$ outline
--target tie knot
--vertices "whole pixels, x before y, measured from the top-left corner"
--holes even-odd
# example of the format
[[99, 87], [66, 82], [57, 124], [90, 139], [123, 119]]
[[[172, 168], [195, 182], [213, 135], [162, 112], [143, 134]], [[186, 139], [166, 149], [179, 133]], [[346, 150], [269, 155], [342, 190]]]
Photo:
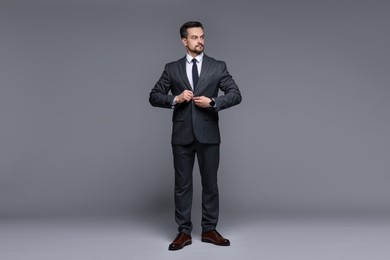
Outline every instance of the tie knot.
[[193, 58], [195, 59], [192, 59], [192, 61], [195, 65], [197, 61], [197, 59]]

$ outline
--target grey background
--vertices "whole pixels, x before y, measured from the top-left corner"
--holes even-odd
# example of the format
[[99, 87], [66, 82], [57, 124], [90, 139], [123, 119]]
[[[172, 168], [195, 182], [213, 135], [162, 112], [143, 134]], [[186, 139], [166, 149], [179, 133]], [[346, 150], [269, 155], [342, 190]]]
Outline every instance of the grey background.
[[[173, 170], [170, 143], [171, 111], [151, 107], [147, 101], [149, 92], [161, 74], [165, 63], [184, 56], [184, 49], [180, 42], [178, 30], [183, 22], [194, 19], [202, 21], [205, 27], [207, 55], [226, 61], [243, 94], [243, 104], [220, 113], [222, 137], [220, 174], [221, 215], [238, 212], [243, 215], [274, 213], [283, 214], [390, 214], [390, 169], [390, 102], [389, 1], [364, 1], [341, 0], [325, 1], [181, 1], [177, 0], [159, 1], [143, 0], [121, 1], [61, 1], [0, 1], [0, 217], [12, 217], [166, 213], [173, 217]], [[199, 175], [195, 167], [195, 212], [199, 212]]]

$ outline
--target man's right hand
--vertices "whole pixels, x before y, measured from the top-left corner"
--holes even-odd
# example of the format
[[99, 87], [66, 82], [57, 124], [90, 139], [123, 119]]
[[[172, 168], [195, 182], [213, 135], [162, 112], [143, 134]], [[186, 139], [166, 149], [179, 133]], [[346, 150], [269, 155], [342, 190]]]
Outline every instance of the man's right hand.
[[192, 100], [193, 96], [193, 92], [189, 90], [184, 90], [181, 94], [175, 97], [175, 102], [178, 103], [188, 102]]

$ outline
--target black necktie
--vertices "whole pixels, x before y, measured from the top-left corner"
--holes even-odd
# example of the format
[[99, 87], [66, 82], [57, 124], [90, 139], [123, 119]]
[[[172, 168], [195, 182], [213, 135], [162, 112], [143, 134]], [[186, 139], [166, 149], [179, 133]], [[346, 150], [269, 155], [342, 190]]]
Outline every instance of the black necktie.
[[196, 87], [199, 79], [198, 71], [197, 66], [197, 60], [195, 58], [191, 61], [193, 62], [192, 72], [193, 86], [194, 91]]

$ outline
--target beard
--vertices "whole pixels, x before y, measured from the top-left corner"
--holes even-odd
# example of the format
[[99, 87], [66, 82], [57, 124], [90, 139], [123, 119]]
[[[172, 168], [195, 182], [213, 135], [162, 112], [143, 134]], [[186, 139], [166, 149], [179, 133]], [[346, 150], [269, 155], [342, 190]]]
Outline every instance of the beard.
[[190, 49], [190, 51], [199, 55], [200, 54], [204, 51], [204, 45], [200, 44], [198, 46], [197, 44], [194, 48]]

